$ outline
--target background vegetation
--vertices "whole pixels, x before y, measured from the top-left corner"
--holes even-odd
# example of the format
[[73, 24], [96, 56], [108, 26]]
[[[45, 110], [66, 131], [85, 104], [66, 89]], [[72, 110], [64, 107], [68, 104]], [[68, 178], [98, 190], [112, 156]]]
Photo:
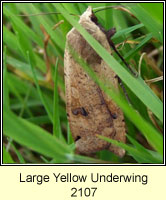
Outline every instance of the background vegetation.
[[[163, 72], [163, 53], [162, 49], [163, 41], [163, 3], [152, 3], [120, 4], [102, 3], [3, 3], [4, 24], [3, 29], [3, 109], [3, 163], [103, 163], [163, 163], [163, 83], [162, 78]], [[105, 150], [98, 152], [94, 158], [74, 154], [74, 145], [66, 115], [65, 104], [65, 90], [63, 72], [63, 63], [66, 35], [73, 26], [78, 30], [96, 51], [118, 75], [123, 81], [132, 105], [131, 107], [124, 97], [123, 92], [119, 95], [107, 88], [89, 68], [86, 64], [82, 62], [82, 66], [104, 91], [115, 100], [124, 112], [127, 131], [127, 143], [123, 144], [106, 138], [101, 138], [124, 148], [127, 152], [125, 158], [119, 158], [112, 153]], [[126, 60], [140, 74], [136, 79], [126, 68], [116, 54], [111, 55], [78, 24], [79, 17], [86, 9], [90, 4], [95, 12], [96, 11], [109, 6], [114, 6], [95, 13], [99, 21], [107, 30], [111, 27], [116, 27], [117, 31], [113, 38], [117, 48]], [[42, 15], [42, 13], [57, 12], [57, 14], [47, 15]]]

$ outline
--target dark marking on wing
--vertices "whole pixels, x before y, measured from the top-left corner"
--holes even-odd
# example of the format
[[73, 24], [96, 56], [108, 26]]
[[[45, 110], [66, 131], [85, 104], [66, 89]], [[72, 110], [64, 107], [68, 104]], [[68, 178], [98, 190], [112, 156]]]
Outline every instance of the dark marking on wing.
[[115, 113], [111, 113], [111, 115], [113, 119], [117, 119], [117, 115]]
[[81, 136], [77, 136], [75, 140], [75, 142], [79, 140], [80, 138], [81, 140]]
[[88, 114], [84, 108], [82, 106], [81, 110], [81, 114], [84, 116], [88, 116]]
[[72, 113], [75, 115], [79, 115], [80, 114], [84, 116], [88, 116], [88, 114], [86, 110], [84, 110], [86, 109], [82, 107], [80, 108], [76, 108], [72, 110]]

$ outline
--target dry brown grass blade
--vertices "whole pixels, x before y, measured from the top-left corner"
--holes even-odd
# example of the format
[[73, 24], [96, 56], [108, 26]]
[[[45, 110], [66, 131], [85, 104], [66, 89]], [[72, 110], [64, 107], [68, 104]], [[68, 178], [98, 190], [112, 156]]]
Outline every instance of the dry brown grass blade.
[[[163, 91], [162, 92], [160, 88], [159, 90], [159, 87], [155, 84], [151, 83], [147, 83], [149, 86], [158, 97], [159, 97], [162, 101], [163, 97], [162, 95]], [[146, 80], [145, 79], [145, 81], [146, 81]]]
[[141, 66], [143, 58], [146, 54], [146, 52], [143, 52], [140, 57], [138, 69], [138, 73], [141, 77]]
[[118, 6], [120, 7], [116, 7], [113, 9], [120, 10], [126, 12], [132, 17], [138, 21], [139, 21], [135, 15], [126, 8], [124, 7], [122, 7]]
[[[46, 63], [47, 70], [45, 78], [46, 82], [50, 84], [53, 87], [54, 84], [52, 79], [51, 72], [51, 60], [49, 56], [48, 55], [47, 50], [48, 44], [50, 41], [50, 36], [46, 31], [42, 25], [41, 27], [40, 27], [42, 31], [44, 36], [45, 36], [44, 39], [44, 51], [43, 51], [45, 63]], [[63, 91], [58, 87], [58, 92], [62, 100], [65, 102], [65, 95]], [[54, 30], [59, 27], [60, 24], [64, 23], [64, 20], [59, 21], [57, 24], [54, 25], [52, 29]], [[56, 63], [56, 58], [55, 61], [54, 63]]]
[[163, 47], [162, 45], [159, 49], [155, 49], [148, 54], [149, 59], [150, 58], [157, 55], [161, 52], [163, 51]]
[[[15, 74], [22, 79], [29, 81], [34, 84], [34, 79], [25, 73], [20, 70], [15, 68], [14, 66], [10, 65], [7, 66], [9, 70], [13, 72]], [[41, 80], [38, 81], [39, 85], [49, 89], [53, 90], [53, 88], [50, 84], [45, 81]]]
[[159, 77], [147, 80], [144, 81], [147, 83], [152, 83], [156, 82], [161, 81], [163, 80], [163, 76], [161, 76]]
[[154, 59], [150, 58], [146, 55], [144, 55], [145, 62], [147, 63], [147, 66], [151, 67], [156, 73], [157, 74], [160, 76], [163, 76], [163, 72], [159, 69]]
[[158, 124], [152, 112], [148, 109], [147, 110], [149, 117], [156, 128], [163, 134], [163, 131]]
[[64, 20], [62, 20], [60, 21], [52, 27], [52, 30], [55, 30], [60, 24], [64, 23]]

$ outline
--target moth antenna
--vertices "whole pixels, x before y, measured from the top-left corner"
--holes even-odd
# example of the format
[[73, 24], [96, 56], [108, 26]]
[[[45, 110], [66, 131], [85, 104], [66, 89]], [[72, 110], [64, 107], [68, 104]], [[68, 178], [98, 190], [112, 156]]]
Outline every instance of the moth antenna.
[[[122, 5], [117, 5], [113, 6], [101, 7], [93, 8], [93, 12], [96, 13], [107, 9], [118, 8], [124, 8], [128, 6], [126, 4], [126, 6]], [[135, 3], [131, 4], [129, 6], [134, 6], [137, 4]], [[99, 10], [98, 11], [98, 9], [99, 9]]]
[[120, 86], [122, 89], [127, 101], [129, 104], [129, 105], [133, 105], [131, 103], [131, 101], [128, 95], [124, 85], [122, 81], [119, 76], [116, 75], [116, 77], [118, 80], [118, 82]]
[[111, 39], [108, 39], [108, 41], [110, 45], [113, 49], [115, 52], [123, 62], [126, 66], [131, 72], [135, 77], [138, 77], [138, 75], [134, 70], [125, 60], [117, 50], [114, 44]]

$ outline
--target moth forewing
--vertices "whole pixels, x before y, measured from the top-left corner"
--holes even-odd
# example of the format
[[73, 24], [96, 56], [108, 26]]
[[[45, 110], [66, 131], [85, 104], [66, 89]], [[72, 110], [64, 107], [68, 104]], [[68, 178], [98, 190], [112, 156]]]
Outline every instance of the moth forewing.
[[[104, 149], [108, 149], [116, 154], [121, 157], [125, 154], [124, 150], [105, 141], [100, 139], [95, 135], [99, 134], [119, 141], [125, 142], [126, 139], [125, 134], [125, 126], [123, 113], [119, 107], [108, 97], [88, 75], [83, 69], [74, 59], [72, 55], [67, 47], [68, 44], [80, 55], [97, 74], [102, 81], [108, 80], [115, 89], [118, 90], [118, 82], [115, 74], [112, 70], [101, 58], [75, 28], [71, 28], [73, 29], [67, 34], [67, 43], [65, 51], [64, 64], [65, 75], [66, 95], [67, 114], [71, 131], [76, 144], [76, 153], [88, 155]], [[79, 23], [111, 54], [111, 49], [105, 34], [97, 24], [92, 21], [92, 17], [94, 17], [91, 6], [81, 15]]]

